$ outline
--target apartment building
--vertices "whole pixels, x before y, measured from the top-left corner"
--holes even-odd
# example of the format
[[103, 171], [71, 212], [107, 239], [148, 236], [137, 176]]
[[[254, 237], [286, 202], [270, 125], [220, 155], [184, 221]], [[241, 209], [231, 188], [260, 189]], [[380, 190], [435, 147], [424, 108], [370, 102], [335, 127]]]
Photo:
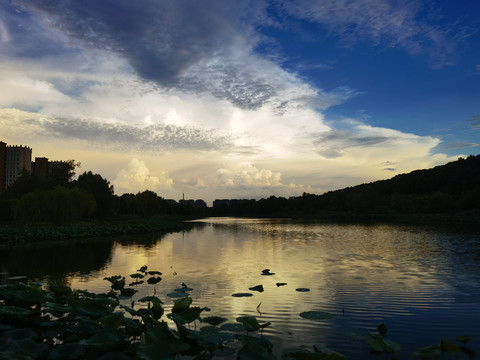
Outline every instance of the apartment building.
[[32, 149], [26, 146], [5, 146], [4, 165], [4, 189], [14, 183], [20, 175], [23, 170], [31, 172], [31, 165]]
[[0, 141], [0, 192], [2, 192], [5, 188], [5, 168], [6, 154], [6, 150], [7, 144], [5, 143]]

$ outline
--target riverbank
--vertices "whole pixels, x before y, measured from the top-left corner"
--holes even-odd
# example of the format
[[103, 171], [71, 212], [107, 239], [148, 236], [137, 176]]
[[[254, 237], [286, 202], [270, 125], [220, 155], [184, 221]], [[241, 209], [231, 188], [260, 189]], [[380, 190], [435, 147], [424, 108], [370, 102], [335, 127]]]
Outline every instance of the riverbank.
[[5, 249], [20, 246], [56, 241], [73, 241], [81, 239], [119, 235], [133, 234], [162, 233], [179, 231], [191, 228], [192, 224], [187, 222], [190, 218], [179, 216], [155, 216], [153, 217], [140, 218], [134, 217], [122, 218], [106, 221], [81, 222], [69, 224], [35, 223], [4, 223], [0, 225], [0, 248]]

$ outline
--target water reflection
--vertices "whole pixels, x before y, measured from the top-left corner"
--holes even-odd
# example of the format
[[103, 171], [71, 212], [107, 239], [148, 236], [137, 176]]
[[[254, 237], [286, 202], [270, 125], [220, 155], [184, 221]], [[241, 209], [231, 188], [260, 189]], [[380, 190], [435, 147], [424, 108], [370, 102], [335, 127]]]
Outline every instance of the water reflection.
[[24, 248], [16, 248], [0, 251], [0, 260], [2, 277], [0, 279], [0, 283], [5, 283], [8, 277], [21, 275], [33, 279], [38, 279], [47, 277], [52, 278], [61, 278], [73, 273], [80, 273], [87, 274], [91, 272], [107, 266], [111, 258], [114, 241], [102, 240], [96, 241], [79, 241], [70, 243], [66, 243], [32, 246]]

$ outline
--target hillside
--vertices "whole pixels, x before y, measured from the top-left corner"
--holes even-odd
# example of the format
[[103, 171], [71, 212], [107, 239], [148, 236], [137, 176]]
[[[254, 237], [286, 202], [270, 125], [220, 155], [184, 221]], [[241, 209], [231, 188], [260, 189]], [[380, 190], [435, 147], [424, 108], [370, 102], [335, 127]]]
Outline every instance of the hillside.
[[366, 213], [397, 214], [462, 212], [480, 209], [480, 155], [459, 159], [444, 165], [424, 170], [417, 170], [410, 173], [398, 175], [390, 179], [372, 182], [325, 193], [321, 195], [306, 194], [288, 199], [274, 196], [254, 202], [253, 201], [233, 203], [229, 209], [223, 209], [230, 215], [269, 216], [299, 216], [318, 217], [340, 213], [359, 214]]

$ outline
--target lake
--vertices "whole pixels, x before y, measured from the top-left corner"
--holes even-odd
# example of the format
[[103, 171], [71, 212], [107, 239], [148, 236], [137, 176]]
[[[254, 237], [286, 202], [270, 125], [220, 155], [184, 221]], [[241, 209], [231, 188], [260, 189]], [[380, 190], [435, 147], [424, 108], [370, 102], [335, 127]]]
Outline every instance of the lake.
[[[160, 236], [133, 236], [118, 238], [113, 241], [99, 241], [96, 245], [74, 244], [43, 248], [4, 251], [0, 253], [0, 282], [5, 283], [8, 276], [23, 275], [39, 280], [51, 277], [65, 277], [74, 288], [98, 292], [108, 292], [110, 284], [102, 278], [109, 276], [134, 274], [142, 265], [162, 272], [162, 281], [155, 285], [156, 294], [163, 300], [168, 311], [174, 300], [167, 295], [184, 283], [189, 287], [194, 306], [207, 306], [212, 310], [205, 314], [223, 316], [233, 323], [238, 316], [256, 316], [260, 322], [272, 322], [262, 333], [274, 344], [274, 353], [280, 356], [282, 349], [300, 345], [327, 347], [354, 359], [376, 358], [361, 341], [351, 340], [350, 334], [375, 333], [378, 323], [384, 323], [388, 329], [387, 337], [403, 346], [399, 358], [406, 358], [417, 348], [438, 343], [440, 339], [454, 341], [457, 334], [468, 334], [474, 338], [468, 345], [480, 355], [480, 234], [432, 227], [380, 224], [333, 224], [276, 219], [209, 218], [195, 221], [191, 230]], [[309, 320], [299, 315], [308, 311], [322, 311], [336, 316], [328, 320]], [[152, 294], [153, 285], [138, 285], [133, 300]], [[251, 297], [233, 297], [232, 293], [252, 293]], [[262, 284], [264, 292], [253, 291], [248, 288]], [[261, 275], [266, 268], [275, 275]], [[302, 288], [310, 291], [296, 291]]]

